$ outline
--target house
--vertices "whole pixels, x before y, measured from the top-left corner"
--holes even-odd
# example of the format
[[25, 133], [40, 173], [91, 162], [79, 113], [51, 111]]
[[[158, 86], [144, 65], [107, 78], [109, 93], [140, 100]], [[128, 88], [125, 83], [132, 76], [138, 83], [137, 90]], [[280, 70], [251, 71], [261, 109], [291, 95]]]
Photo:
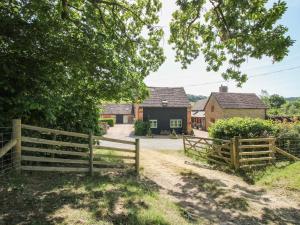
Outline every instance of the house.
[[252, 93], [229, 93], [227, 86], [221, 86], [219, 92], [212, 92], [205, 106], [206, 130], [214, 123], [219, 119], [222, 119], [234, 117], [244, 117], [257, 118], [266, 119], [266, 113], [267, 107], [256, 94]]
[[103, 106], [103, 110], [101, 114], [101, 118], [113, 118], [115, 119], [117, 124], [124, 124], [133, 123], [134, 119], [134, 112], [133, 105], [131, 104], [107, 104]]
[[195, 103], [192, 107], [192, 124], [193, 128], [198, 128], [205, 129], [205, 113], [204, 108], [206, 104], [207, 100], [208, 99], [202, 99], [195, 102]]
[[189, 133], [192, 131], [191, 122], [191, 107], [187, 96], [183, 87], [149, 87], [149, 97], [140, 104], [135, 106], [135, 114], [136, 120], [149, 121], [150, 123], [151, 130], [153, 134], [166, 134], [171, 133], [174, 129], [177, 134], [185, 133]]

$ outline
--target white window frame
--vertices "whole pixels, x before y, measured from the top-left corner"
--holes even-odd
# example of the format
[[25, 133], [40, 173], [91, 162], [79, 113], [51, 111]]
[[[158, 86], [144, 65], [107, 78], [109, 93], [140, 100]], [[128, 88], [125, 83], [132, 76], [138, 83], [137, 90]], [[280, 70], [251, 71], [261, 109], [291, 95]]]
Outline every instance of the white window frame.
[[150, 126], [150, 128], [157, 128], [158, 123], [157, 120], [149, 120]]
[[170, 119], [170, 128], [182, 128], [182, 119]]

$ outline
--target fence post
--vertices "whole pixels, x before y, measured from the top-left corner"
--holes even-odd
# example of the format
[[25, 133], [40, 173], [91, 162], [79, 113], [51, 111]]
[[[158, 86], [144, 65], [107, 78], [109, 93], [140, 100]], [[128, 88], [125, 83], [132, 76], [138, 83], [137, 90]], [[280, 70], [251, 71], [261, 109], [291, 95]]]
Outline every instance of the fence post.
[[140, 155], [140, 139], [135, 139], [135, 151], [136, 149], [135, 154], [135, 161], [136, 173], [139, 174], [139, 170], [140, 158], [139, 153]]
[[21, 119], [13, 119], [12, 124], [12, 137], [14, 140], [15, 138], [17, 142], [14, 148], [15, 149], [15, 153], [13, 161], [13, 165], [14, 165], [17, 172], [20, 173], [21, 169]]
[[272, 156], [272, 161], [273, 165], [275, 163], [275, 159], [274, 148], [276, 144], [276, 138], [274, 137], [270, 137], [274, 139], [269, 140], [269, 151], [271, 151], [269, 155], [271, 158]]
[[232, 168], [235, 168], [235, 158], [236, 154], [235, 151], [236, 153], [235, 146], [235, 141], [233, 137], [231, 140], [230, 146], [230, 150], [231, 164]]
[[236, 136], [232, 139], [232, 153], [231, 157], [235, 170], [239, 169], [239, 138], [240, 137]]
[[184, 153], [186, 153], [186, 149], [185, 140], [185, 135], [183, 135], [183, 143], [184, 149]]
[[89, 134], [89, 168], [90, 172], [89, 170], [91, 176], [93, 176], [94, 171], [93, 170], [93, 134], [91, 131]]

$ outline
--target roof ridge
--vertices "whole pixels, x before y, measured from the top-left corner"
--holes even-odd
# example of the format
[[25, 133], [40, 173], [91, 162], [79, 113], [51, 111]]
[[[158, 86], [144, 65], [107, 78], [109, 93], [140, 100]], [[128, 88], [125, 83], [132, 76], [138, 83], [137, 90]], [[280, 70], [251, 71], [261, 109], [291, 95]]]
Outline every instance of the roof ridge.
[[211, 92], [211, 94], [247, 94], [256, 95], [257, 97], [257, 94], [255, 93], [249, 93], [251, 92], [246, 93], [234, 92]]

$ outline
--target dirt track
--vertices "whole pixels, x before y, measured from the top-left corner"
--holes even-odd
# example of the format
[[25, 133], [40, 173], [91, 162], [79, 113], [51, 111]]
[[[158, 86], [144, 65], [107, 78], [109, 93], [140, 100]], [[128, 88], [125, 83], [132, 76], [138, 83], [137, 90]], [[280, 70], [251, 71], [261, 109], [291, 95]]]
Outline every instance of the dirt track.
[[158, 151], [145, 150], [141, 152], [141, 163], [144, 170], [144, 175], [158, 185], [162, 194], [166, 195], [176, 202], [184, 211], [187, 217], [194, 219], [199, 217], [204, 218], [207, 224], [300, 224], [300, 202], [277, 192], [266, 191], [261, 188], [248, 184], [238, 177], [213, 169], [204, 165], [194, 164], [192, 160], [181, 155], [175, 154], [168, 154]]

